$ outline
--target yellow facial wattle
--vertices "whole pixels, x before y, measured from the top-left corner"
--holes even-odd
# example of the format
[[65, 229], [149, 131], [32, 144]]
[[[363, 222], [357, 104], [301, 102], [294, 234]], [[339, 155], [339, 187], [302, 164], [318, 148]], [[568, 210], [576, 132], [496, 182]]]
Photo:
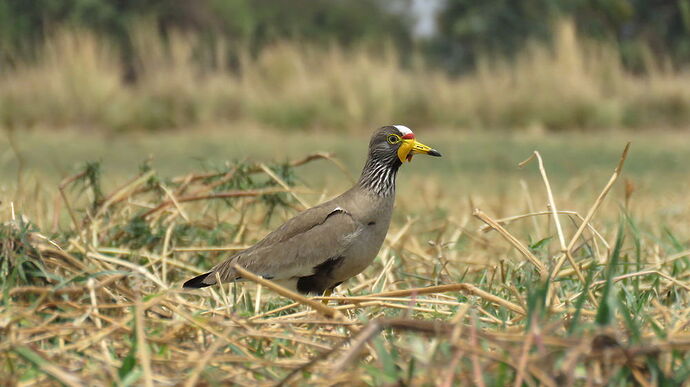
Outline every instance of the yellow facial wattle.
[[403, 139], [401, 144], [397, 152], [398, 157], [403, 164], [406, 160], [411, 163], [412, 156], [415, 154], [427, 154], [433, 156], [439, 157], [442, 155], [440, 153], [432, 148], [417, 141], [413, 138], [409, 139]]
[[411, 152], [414, 146], [415, 140], [413, 139], [405, 139], [407, 140], [403, 140], [397, 152], [398, 156], [398, 157], [403, 164], [408, 157], [409, 156], [411, 156], [410, 152]]

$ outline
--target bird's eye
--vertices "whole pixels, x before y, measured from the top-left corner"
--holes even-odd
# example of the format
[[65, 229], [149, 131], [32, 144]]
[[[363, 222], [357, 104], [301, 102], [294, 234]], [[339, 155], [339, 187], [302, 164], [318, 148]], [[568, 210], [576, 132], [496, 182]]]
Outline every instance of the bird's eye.
[[387, 139], [387, 141], [391, 144], [396, 144], [400, 142], [401, 140], [401, 139], [398, 135], [394, 134], [390, 134]]

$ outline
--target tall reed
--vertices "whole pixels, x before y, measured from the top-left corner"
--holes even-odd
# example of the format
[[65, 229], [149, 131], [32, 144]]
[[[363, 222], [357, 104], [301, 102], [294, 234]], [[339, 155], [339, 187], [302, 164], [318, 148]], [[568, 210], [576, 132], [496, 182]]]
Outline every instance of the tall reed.
[[120, 53], [107, 41], [85, 31], [61, 30], [47, 40], [34, 61], [0, 73], [0, 126], [22, 128], [40, 126], [56, 128], [74, 126], [109, 131], [183, 128], [243, 122], [288, 129], [365, 130], [384, 123], [402, 122], [414, 125], [472, 128], [571, 130], [575, 129], [684, 127], [690, 123], [690, 72], [670, 70], [661, 65], [664, 60], [650, 58], [645, 74], [632, 74], [623, 67], [616, 48], [606, 44], [579, 40], [572, 22], [564, 21], [555, 28], [553, 45], [532, 43], [512, 61], [490, 56], [480, 60], [475, 71], [460, 77], [453, 77], [425, 63], [420, 54], [413, 52], [411, 60], [400, 61], [401, 54], [390, 45], [381, 50], [363, 46], [347, 49], [334, 45], [326, 48], [310, 46], [291, 41], [277, 43], [255, 54], [226, 42], [217, 42], [213, 55], [204, 55], [202, 37], [175, 33], [162, 40], [153, 29], [140, 26], [132, 30], [137, 82], [126, 82]]

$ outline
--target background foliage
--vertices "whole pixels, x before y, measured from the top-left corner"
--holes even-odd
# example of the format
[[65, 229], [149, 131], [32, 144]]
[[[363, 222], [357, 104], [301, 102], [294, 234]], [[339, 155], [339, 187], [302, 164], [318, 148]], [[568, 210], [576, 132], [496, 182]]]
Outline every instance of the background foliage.
[[[8, 0], [0, 3], [0, 124], [7, 128], [92, 128], [109, 132], [188, 128], [223, 123], [239, 123], [284, 129], [366, 130], [383, 122], [462, 128], [573, 129], [683, 127], [690, 123], [690, 78], [686, 69], [690, 50], [688, 0], [650, 2], [617, 0], [585, 1], [470, 1], [425, 2], [374, 0], [339, 1], [303, 0], [287, 2], [235, 0], [167, 1], [72, 0], [57, 2], [42, 0]], [[415, 32], [419, 4], [440, 4], [436, 17], [437, 34], [423, 35]]]
[[436, 41], [444, 49], [440, 56], [445, 56], [449, 50], [453, 54], [445, 62], [455, 69], [460, 64], [470, 65], [476, 61], [477, 55], [487, 51], [505, 54], [514, 54], [524, 48], [525, 43], [531, 39], [546, 41], [552, 40], [551, 28], [555, 20], [566, 18], [574, 20], [580, 35], [597, 40], [618, 43], [619, 53], [628, 67], [640, 71], [648, 64], [649, 56], [667, 57], [677, 64], [687, 64], [690, 59], [690, 1], [684, 0], [656, 1], [634, 0], [590, 0], [562, 1], [538, 0], [520, 1], [498, 0], [477, 2], [469, 0], [452, 0], [447, 2], [447, 8], [440, 15], [439, 22], [441, 34]]
[[115, 42], [122, 51], [128, 68], [132, 69], [136, 61], [133, 52], [132, 32], [136, 25], [143, 22], [153, 24], [160, 37], [165, 38], [173, 31], [183, 31], [203, 37], [199, 50], [216, 50], [214, 43], [220, 39], [235, 46], [246, 46], [256, 50], [276, 41], [291, 40], [300, 40], [308, 42], [350, 44], [361, 41], [388, 39], [394, 41], [399, 48], [409, 45], [410, 39], [409, 23], [403, 13], [389, 12], [388, 1], [372, 0], [337, 1], [319, 0], [299, 0], [287, 2], [278, 2], [267, 0], [203, 0], [191, 2], [182, 1], [150, 0], [139, 1], [133, 0], [70, 0], [58, 2], [47, 0], [10, 0], [0, 4], [0, 23], [3, 27], [1, 42], [6, 62], [12, 63], [16, 54], [23, 56], [30, 55], [36, 47], [58, 29], [66, 26], [90, 30]]
[[[292, 40], [350, 45], [364, 41], [391, 41], [404, 53], [413, 41], [413, 14], [410, 1], [372, 0], [337, 1], [319, 0], [301, 0], [286, 2], [263, 0], [204, 0], [192, 2], [164, 0], [69, 0], [57, 2], [48, 0], [6, 0], [0, 4], [0, 39], [4, 62], [11, 62], [16, 55], [30, 55], [33, 49], [57, 28], [67, 25], [91, 30], [115, 40], [127, 55], [132, 52], [131, 33], [133, 26], [142, 21], [153, 22], [162, 36], [167, 36], [171, 30], [185, 30], [204, 36], [208, 45], [219, 39], [250, 46], [255, 50], [277, 41]], [[620, 53], [627, 65], [638, 70], [643, 69], [648, 55], [668, 57], [677, 65], [687, 64], [690, 59], [690, 0], [647, 1], [639, 0], [537, 0], [519, 1], [493, 0], [478, 2], [463, 0], [450, 0], [443, 3], [437, 16], [438, 33], [423, 44], [426, 52], [449, 69], [466, 70], [475, 65], [478, 57], [487, 52], [503, 55], [519, 53], [531, 39], [550, 41], [554, 23], [565, 18], [574, 20], [579, 33], [586, 38], [619, 43]]]

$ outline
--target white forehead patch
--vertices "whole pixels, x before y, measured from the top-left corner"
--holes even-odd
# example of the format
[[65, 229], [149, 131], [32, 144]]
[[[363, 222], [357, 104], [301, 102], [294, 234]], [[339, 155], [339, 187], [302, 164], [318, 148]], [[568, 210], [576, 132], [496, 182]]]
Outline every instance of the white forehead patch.
[[401, 125], [394, 125], [394, 127], [398, 129], [402, 134], [403, 136], [409, 134], [413, 134], [412, 130], [405, 126]]

